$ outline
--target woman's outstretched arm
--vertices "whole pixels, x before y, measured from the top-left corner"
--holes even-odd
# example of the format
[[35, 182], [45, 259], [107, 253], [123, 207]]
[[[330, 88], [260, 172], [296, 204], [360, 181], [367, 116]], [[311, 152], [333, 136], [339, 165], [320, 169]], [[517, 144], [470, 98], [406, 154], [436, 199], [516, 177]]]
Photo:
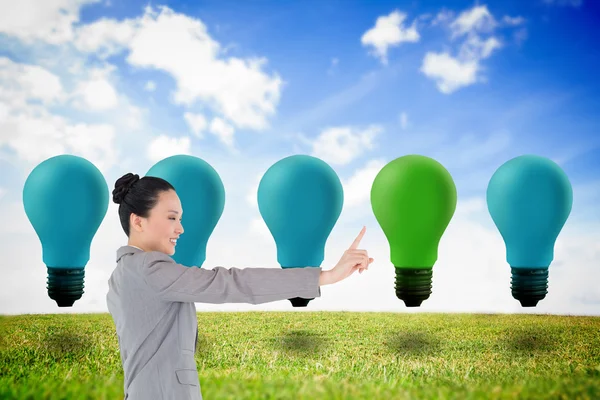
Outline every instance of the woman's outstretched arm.
[[169, 256], [164, 253], [152, 251], [146, 254], [142, 269], [142, 275], [147, 284], [158, 296], [167, 301], [196, 302], [220, 304], [225, 303], [243, 303], [258, 304], [296, 297], [312, 298], [320, 296], [321, 267], [279, 269], [275, 268], [227, 268], [220, 266], [209, 269], [199, 268], [195, 266], [189, 267], [177, 263]]
[[348, 277], [356, 271], [366, 270], [373, 259], [369, 258], [366, 250], [356, 249], [365, 232], [364, 226], [358, 236], [333, 269], [324, 272], [321, 267], [308, 266], [303, 268], [226, 268], [219, 266], [211, 270], [195, 267], [188, 267], [177, 263], [167, 254], [156, 251], [147, 252], [140, 272], [145, 282], [158, 296], [167, 301], [198, 302], [219, 304], [224, 303], [243, 303], [258, 304], [298, 297], [313, 298], [321, 296], [320, 286], [336, 283]]

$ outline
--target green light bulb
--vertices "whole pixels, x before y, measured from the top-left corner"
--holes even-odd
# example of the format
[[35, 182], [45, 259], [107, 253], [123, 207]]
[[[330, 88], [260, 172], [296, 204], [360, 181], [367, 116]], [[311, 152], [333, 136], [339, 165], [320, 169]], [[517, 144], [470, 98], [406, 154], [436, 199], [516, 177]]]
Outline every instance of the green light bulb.
[[439, 242], [456, 209], [457, 195], [456, 187], [450, 173], [436, 160], [420, 155], [406, 155], [390, 162], [383, 167], [374, 180], [371, 190], [371, 203], [374, 214], [390, 245], [390, 259], [396, 269], [396, 277], [395, 288], [397, 297], [403, 301], [407, 307], [418, 307], [431, 293], [432, 269], [438, 257], [438, 248]]

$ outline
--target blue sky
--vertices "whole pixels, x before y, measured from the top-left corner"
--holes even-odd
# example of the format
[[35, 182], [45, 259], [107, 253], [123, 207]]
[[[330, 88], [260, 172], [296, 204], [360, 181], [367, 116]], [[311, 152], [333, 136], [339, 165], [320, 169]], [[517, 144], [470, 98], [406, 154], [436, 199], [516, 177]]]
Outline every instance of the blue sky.
[[[264, 69], [269, 74], [276, 73], [285, 81], [275, 115], [271, 119], [268, 140], [277, 140], [283, 134], [300, 132], [309, 137], [316, 137], [326, 126], [381, 124], [386, 132], [380, 141], [381, 154], [390, 157], [413, 150], [395, 139], [424, 131], [445, 133], [449, 142], [467, 133], [482, 138], [497, 130], [504, 130], [517, 139], [513, 141], [514, 149], [506, 155], [530, 152], [559, 157], [561, 151], [595, 142], [587, 151], [572, 150], [578, 155], [562, 165], [574, 183], [584, 183], [597, 177], [600, 165], [600, 147], [596, 142], [600, 126], [597, 111], [600, 104], [597, 94], [600, 86], [595, 70], [600, 63], [600, 52], [594, 38], [600, 35], [600, 14], [588, 3], [548, 4], [541, 1], [482, 3], [497, 21], [506, 16], [525, 18], [525, 22], [516, 26], [503, 26], [494, 32], [503, 43], [503, 47], [481, 62], [487, 82], [473, 84], [448, 94], [439, 93], [434, 82], [419, 71], [425, 53], [447, 50], [455, 54], [462, 41], [449, 39], [448, 29], [442, 26], [428, 27], [429, 18], [419, 25], [420, 41], [387, 48], [388, 66], [382, 65], [360, 41], [361, 36], [374, 25], [375, 20], [396, 10], [406, 13], [408, 23], [425, 14], [435, 17], [441, 10], [453, 11], [457, 15], [478, 5], [467, 1], [441, 2], [406, 2], [398, 1], [338, 2], [218, 1], [190, 2], [160, 2], [175, 11], [200, 20], [205, 24], [211, 37], [228, 49], [227, 54], [234, 57], [265, 57], [268, 61]], [[118, 67], [125, 81], [120, 90], [143, 103], [145, 99], [138, 87], [148, 78], [158, 83], [152, 123], [167, 129], [187, 130], [180, 113], [166, 98], [174, 86], [173, 78], [158, 70], [130, 70], [122, 53], [110, 59]], [[131, 1], [123, 5], [118, 2], [94, 4], [81, 8], [81, 24], [89, 23], [102, 18], [136, 18], [148, 3]], [[401, 112], [406, 112], [415, 132], [402, 130], [399, 122]], [[247, 146], [258, 137], [240, 129], [238, 137], [242, 145]], [[523, 28], [527, 36], [520, 41], [515, 37]], [[504, 114], [516, 108], [512, 117]], [[257, 151], [264, 151], [260, 139]], [[456, 174], [468, 173], [457, 169]]]
[[[600, 62], [600, 11], [591, 0], [473, 1], [242, 1], [160, 2], [83, 0], [77, 4], [63, 0], [49, 0], [33, 14], [33, 0], [16, 4], [0, 0], [0, 199], [11, 228], [3, 234], [39, 246], [20, 205], [22, 186], [30, 170], [43, 160], [61, 153], [77, 154], [93, 162], [105, 176], [111, 191], [116, 179], [129, 171], [143, 175], [154, 163], [173, 154], [193, 154], [210, 162], [221, 176], [226, 186], [226, 208], [206, 262], [237, 264], [246, 260], [217, 257], [233, 238], [248, 243], [255, 264], [272, 263], [272, 247], [265, 248], [270, 258], [266, 262], [255, 248], [273, 246], [257, 211], [255, 196], [259, 177], [273, 163], [290, 154], [312, 154], [332, 165], [344, 184], [345, 202], [343, 214], [328, 243], [331, 263], [338, 257], [337, 251], [356, 235], [344, 232], [367, 224], [373, 251], [382, 262], [389, 256], [369, 207], [368, 194], [373, 178], [384, 164], [407, 153], [429, 155], [444, 164], [455, 178], [459, 199], [453, 243], [462, 243], [477, 232], [490, 241], [476, 245], [503, 262], [504, 250], [484, 204], [486, 186], [496, 168], [513, 157], [529, 153], [550, 157], [566, 171], [574, 187], [574, 207], [557, 251], [557, 265], [573, 262], [592, 267], [599, 262], [592, 238], [600, 229], [600, 83], [596, 71]], [[115, 222], [116, 210], [111, 208], [98, 237], [99, 254], [110, 253], [125, 239], [113, 235], [122, 229]], [[564, 294], [575, 299], [563, 310], [586, 310], [575, 286], [563, 286]], [[98, 279], [97, 305], [101, 307], [106, 275], [112, 267], [102, 265]], [[584, 300], [600, 299], [600, 292], [591, 286]], [[585, 242], [585, 250], [573, 244]], [[506, 298], [498, 304], [513, 304]]]
[[[175, 12], [200, 20], [206, 25], [209, 35], [227, 49], [227, 57], [264, 57], [268, 61], [263, 69], [267, 74], [278, 74], [285, 82], [281, 88], [275, 114], [270, 116], [267, 141], [280, 140], [283, 134], [301, 133], [308, 137], [316, 137], [326, 126], [379, 124], [386, 132], [380, 139], [381, 154], [391, 157], [404, 153], [403, 143], [395, 140], [421, 131], [436, 132], [443, 131], [449, 141], [468, 133], [482, 138], [496, 130], [505, 130], [517, 138], [514, 153], [531, 152], [558, 157], [558, 150], [583, 145], [597, 138], [600, 125], [597, 114], [599, 82], [594, 71], [600, 63], [600, 55], [593, 37], [598, 36], [600, 15], [589, 2], [567, 1], [551, 4], [541, 0], [529, 2], [505, 2], [475, 3], [466, 1], [436, 2], [369, 1], [365, 2], [344, 2], [212, 1], [194, 2], [178, 1], [151, 3], [138, 1], [94, 3], [81, 7], [80, 26], [105, 18], [122, 19], [139, 17], [145, 6], [165, 5]], [[463, 87], [449, 94], [440, 93], [432, 80], [419, 71], [425, 54], [447, 50], [456, 55], [461, 43], [460, 39], [451, 40], [447, 27], [428, 23], [443, 10], [458, 14], [478, 6], [484, 6], [498, 22], [506, 15], [526, 19], [522, 24], [497, 28], [493, 34], [503, 42], [502, 47], [480, 63], [486, 82]], [[127, 65], [125, 51], [107, 59], [118, 68], [122, 81], [117, 89], [150, 109], [152, 126], [184, 132], [188, 129], [181, 115], [185, 110], [172, 104], [168, 97], [176, 85], [171, 75], [156, 69], [136, 69]], [[359, 39], [373, 25], [378, 17], [388, 15], [395, 10], [406, 13], [405, 27], [421, 16], [430, 15], [418, 25], [420, 37], [417, 43], [406, 42], [387, 49], [388, 66], [382, 64]], [[591, 147], [565, 163], [564, 167], [573, 182], [585, 182], [597, 176], [600, 160], [599, 146]], [[258, 138], [242, 129], [236, 132], [241, 145], [260, 151], [265, 150], [259, 137], [258, 146], [249, 146]], [[152, 103], [147, 102], [147, 93], [139, 89], [148, 79], [158, 84]], [[13, 51], [3, 52], [11, 58], [27, 60], [27, 46], [16, 45]], [[413, 132], [400, 129], [401, 112], [407, 113]], [[515, 39], [520, 31], [526, 32], [522, 40]], [[509, 118], [504, 113], [516, 108], [516, 112]], [[90, 64], [98, 61], [90, 54]]]

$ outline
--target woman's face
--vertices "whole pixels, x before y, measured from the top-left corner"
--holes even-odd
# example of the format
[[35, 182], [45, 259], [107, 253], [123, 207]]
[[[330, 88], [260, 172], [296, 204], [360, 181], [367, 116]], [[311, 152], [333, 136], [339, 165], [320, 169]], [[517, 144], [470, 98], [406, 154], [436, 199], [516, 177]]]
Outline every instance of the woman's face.
[[172, 243], [170, 239], [177, 239], [184, 231], [181, 221], [183, 210], [179, 199], [175, 191], [171, 190], [161, 192], [156, 206], [150, 212], [148, 219], [140, 218], [141, 228], [141, 233], [137, 228], [136, 231], [139, 240], [146, 246], [142, 248], [147, 251], [160, 251], [172, 256], [175, 252], [176, 244]]

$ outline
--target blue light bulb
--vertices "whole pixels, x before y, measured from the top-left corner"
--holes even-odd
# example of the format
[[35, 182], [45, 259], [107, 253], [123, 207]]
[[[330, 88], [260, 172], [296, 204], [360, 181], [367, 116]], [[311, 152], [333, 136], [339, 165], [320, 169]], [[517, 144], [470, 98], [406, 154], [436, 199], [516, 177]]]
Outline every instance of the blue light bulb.
[[[305, 155], [293, 155], [285, 158], [277, 162], [268, 169], [260, 181], [257, 194], [259, 210], [276, 243], [277, 249], [277, 260], [283, 268], [319, 267], [324, 259], [324, 249], [326, 241], [341, 213], [343, 202], [343, 187], [335, 171], [326, 163], [318, 158]], [[311, 299], [297, 298], [290, 299], [293, 307], [302, 307], [307, 305]]]
[[178, 240], [175, 253], [172, 257], [175, 262], [190, 267], [194, 266], [201, 267], [206, 258], [207, 243], [223, 212], [225, 201], [225, 190], [222, 182], [218, 174], [211, 165], [198, 157], [187, 155], [176, 155], [164, 159], [152, 166], [146, 175], [162, 178], [170, 183], [174, 187], [183, 208], [182, 224], [185, 231]]
[[554, 257], [554, 248], [555, 242], [571, 211], [573, 198], [571, 183], [563, 170], [554, 162], [546, 158], [533, 155], [524, 155], [512, 159], [501, 165], [491, 178], [487, 190], [487, 203], [489, 212], [504, 240], [506, 247], [507, 261], [511, 267], [512, 275], [512, 296], [519, 301], [523, 307], [533, 307], [547, 294], [548, 280], [548, 268]]
[[23, 205], [27, 216], [42, 244], [43, 260], [47, 267], [48, 276], [47, 287], [49, 297], [57, 302], [58, 307], [69, 307], [84, 294], [84, 269], [90, 257], [91, 242], [107, 212], [109, 199], [108, 186], [101, 172], [91, 163], [83, 158], [71, 155], [60, 155], [45, 160], [34, 168], [26, 180], [23, 190]]

